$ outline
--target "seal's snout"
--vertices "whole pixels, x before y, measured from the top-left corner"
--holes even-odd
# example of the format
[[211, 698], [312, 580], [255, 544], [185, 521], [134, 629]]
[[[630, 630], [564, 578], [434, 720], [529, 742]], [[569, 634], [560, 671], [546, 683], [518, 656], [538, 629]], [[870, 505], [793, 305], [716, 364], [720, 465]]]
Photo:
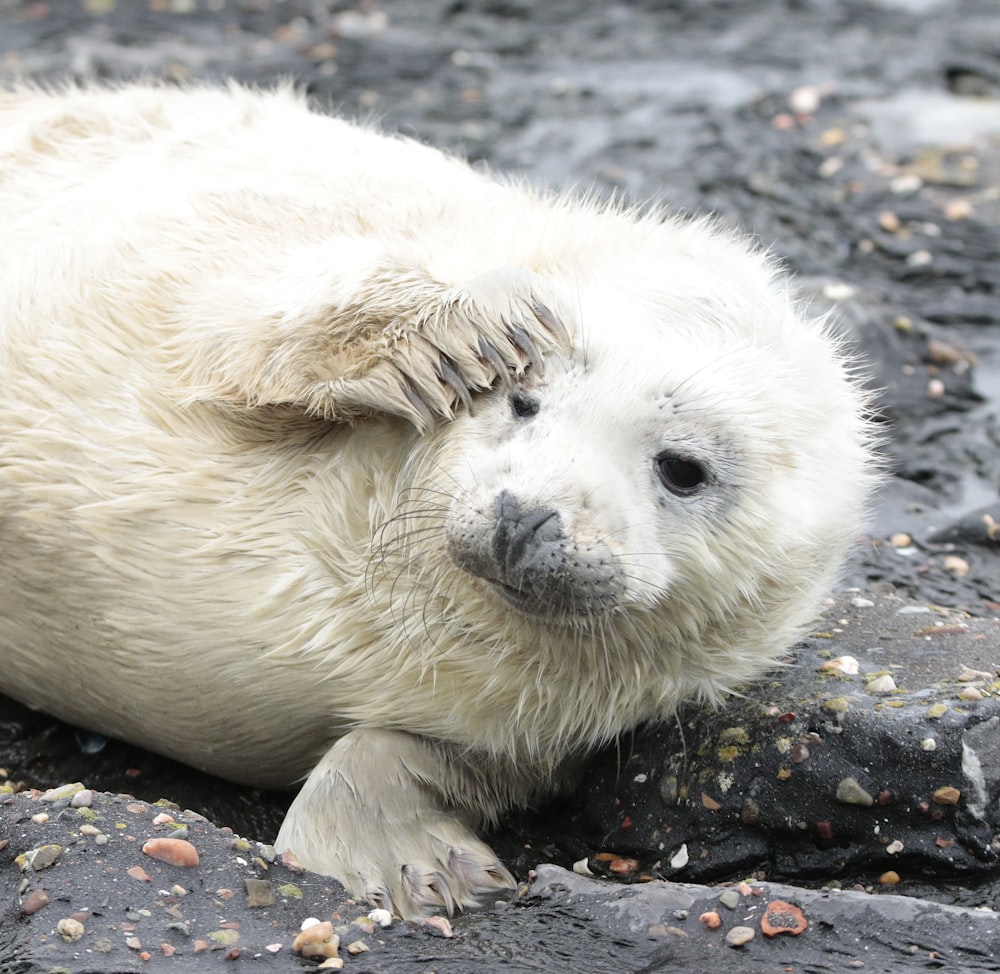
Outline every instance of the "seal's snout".
[[492, 551], [495, 564], [501, 568], [508, 583], [522, 589], [524, 581], [540, 569], [544, 574], [546, 562], [550, 566], [559, 560], [561, 543], [564, 539], [562, 519], [554, 508], [540, 507], [523, 508], [516, 495], [504, 489], [497, 497], [494, 504], [496, 523], [492, 539]]
[[528, 503], [508, 489], [501, 489], [488, 505], [454, 521], [449, 528], [448, 549], [455, 565], [469, 574], [484, 580], [508, 603], [529, 614], [558, 620], [606, 613], [615, 607], [624, 589], [624, 578], [613, 554], [603, 543], [584, 544], [569, 531], [563, 515], [554, 507]]

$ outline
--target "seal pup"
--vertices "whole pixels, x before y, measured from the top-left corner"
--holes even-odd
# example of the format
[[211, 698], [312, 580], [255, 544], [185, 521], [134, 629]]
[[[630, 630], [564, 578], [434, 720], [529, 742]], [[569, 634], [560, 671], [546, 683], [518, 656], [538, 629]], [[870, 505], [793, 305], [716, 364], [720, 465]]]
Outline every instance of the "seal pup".
[[234, 781], [266, 787], [302, 785], [276, 840], [309, 867], [405, 917], [469, 906], [512, 885], [514, 880], [474, 830], [557, 786], [568, 763], [640, 722], [669, 715], [682, 699], [714, 700], [771, 664], [810, 617], [857, 534], [872, 469], [863, 398], [835, 338], [800, 310], [768, 257], [719, 227], [534, 191], [487, 176], [430, 148], [314, 112], [290, 90], [132, 86], [116, 90], [11, 91], [0, 95], [0, 652], [5, 692], [74, 724], [131, 741]]

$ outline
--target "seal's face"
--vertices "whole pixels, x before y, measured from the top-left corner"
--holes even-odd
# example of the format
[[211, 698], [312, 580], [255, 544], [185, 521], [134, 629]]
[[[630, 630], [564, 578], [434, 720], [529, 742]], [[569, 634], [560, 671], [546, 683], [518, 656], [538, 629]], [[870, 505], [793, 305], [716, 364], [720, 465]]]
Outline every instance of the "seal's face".
[[838, 534], [854, 525], [850, 510], [867, 486], [856, 476], [863, 456], [857, 411], [838, 362], [819, 348], [830, 343], [818, 328], [805, 329], [788, 304], [771, 294], [767, 304], [736, 308], [693, 304], [688, 294], [637, 303], [626, 288], [612, 289], [604, 282], [578, 304], [588, 310], [572, 361], [552, 361], [544, 374], [482, 404], [451, 433], [455, 459], [448, 470], [453, 502], [445, 527], [447, 555], [484, 597], [548, 623], [606, 629], [607, 618], [642, 607], [703, 620], [738, 614], [738, 606], [753, 603], [776, 577], [793, 589], [796, 560], [809, 578], [826, 559], [833, 566], [849, 541]]

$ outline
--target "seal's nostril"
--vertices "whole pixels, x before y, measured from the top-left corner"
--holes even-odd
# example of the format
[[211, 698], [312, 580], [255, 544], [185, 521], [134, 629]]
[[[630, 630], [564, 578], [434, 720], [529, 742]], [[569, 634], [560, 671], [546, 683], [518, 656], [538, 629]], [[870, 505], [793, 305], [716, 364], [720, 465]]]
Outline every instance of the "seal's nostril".
[[524, 509], [516, 495], [504, 489], [497, 497], [493, 507], [496, 521], [492, 542], [493, 554], [498, 566], [502, 567], [508, 576], [521, 580], [530, 569], [540, 553], [563, 537], [561, 519], [556, 509], [541, 506]]

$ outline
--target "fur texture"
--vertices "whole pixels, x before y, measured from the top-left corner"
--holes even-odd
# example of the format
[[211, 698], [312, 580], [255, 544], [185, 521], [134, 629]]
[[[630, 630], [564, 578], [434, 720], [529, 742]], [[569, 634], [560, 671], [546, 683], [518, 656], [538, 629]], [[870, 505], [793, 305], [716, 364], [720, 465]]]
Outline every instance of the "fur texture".
[[868, 432], [851, 372], [823, 324], [805, 319], [766, 256], [706, 223], [643, 215], [495, 181], [427, 147], [311, 112], [293, 92], [140, 87], [0, 94], [0, 654], [5, 692], [71, 722], [135, 742], [236, 781], [271, 787], [306, 781], [278, 838], [305, 862], [405, 915], [466, 905], [513, 880], [471, 830], [555, 784], [566, 761], [689, 698], [715, 700], [778, 657], [812, 613], [856, 535], [871, 480]]

